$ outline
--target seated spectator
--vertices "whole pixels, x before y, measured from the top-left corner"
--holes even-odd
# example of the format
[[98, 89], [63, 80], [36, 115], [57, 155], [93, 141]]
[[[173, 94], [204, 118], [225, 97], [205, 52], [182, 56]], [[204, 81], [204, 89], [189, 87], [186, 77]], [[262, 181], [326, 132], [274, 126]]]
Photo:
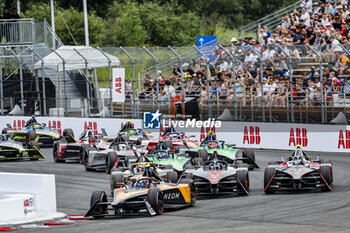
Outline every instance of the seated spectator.
[[337, 71], [339, 75], [343, 75], [345, 71], [349, 68], [350, 63], [350, 59], [346, 56], [345, 56], [343, 52], [336, 52], [339, 53], [339, 57], [335, 66], [337, 69]]
[[160, 99], [163, 103], [167, 103], [167, 101], [171, 99], [171, 98], [176, 96], [176, 93], [174, 87], [172, 86], [170, 81], [169, 80], [165, 80], [164, 84], [165, 84], [163, 91], [160, 94]]
[[179, 65], [179, 64], [180, 63], [176, 62], [175, 61], [173, 71], [171, 77], [170, 75], [169, 79], [171, 83], [175, 83], [179, 78], [180, 80], [181, 75], [181, 71]]

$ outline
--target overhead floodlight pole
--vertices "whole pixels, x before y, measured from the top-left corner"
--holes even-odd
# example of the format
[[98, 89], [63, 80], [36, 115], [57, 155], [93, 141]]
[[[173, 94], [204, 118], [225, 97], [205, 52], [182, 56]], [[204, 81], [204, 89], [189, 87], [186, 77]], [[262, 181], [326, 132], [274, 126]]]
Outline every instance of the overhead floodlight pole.
[[21, 100], [21, 106], [23, 113], [24, 111], [24, 95], [23, 78], [23, 67], [22, 69], [23, 64], [22, 60], [18, 55], [14, 53], [12, 49], [6, 48], [6, 50], [10, 51], [18, 60], [20, 63], [20, 84]]
[[105, 52], [104, 52], [98, 47], [96, 48], [105, 56], [108, 61], [109, 77], [109, 81], [110, 97], [110, 111], [112, 117], [113, 115], [113, 106], [112, 89], [112, 76], [111, 61], [110, 59]]
[[[64, 88], [64, 98], [65, 102], [64, 100], [65, 111], [65, 115], [68, 115], [68, 111], [67, 98], [67, 93], [66, 89], [67, 91], [66, 84], [66, 79], [65, 72], [66, 74], [65, 65], [66, 63], [64, 58], [55, 50], [51, 50], [62, 60], [63, 71], [62, 69], [63, 76]], [[60, 70], [57, 71], [60, 72]]]
[[156, 99], [157, 97], [157, 102], [158, 110], [160, 109], [159, 94], [159, 87], [158, 72], [158, 59], [145, 47], [143, 47], [146, 52], [153, 58], [155, 62], [156, 76], [155, 80], [156, 82], [156, 90], [157, 94]]
[[263, 78], [263, 66], [262, 55], [258, 52], [250, 45], [248, 44], [247, 46], [257, 55], [259, 59], [260, 69], [260, 79], [261, 93], [261, 97], [262, 113], [262, 121], [265, 122], [265, 106], [264, 101], [265, 103], [264, 95]]
[[233, 77], [233, 81], [234, 85], [233, 83], [234, 94], [233, 92], [234, 96], [234, 107], [235, 111], [234, 116], [236, 121], [238, 119], [237, 104], [237, 98], [235, 82], [236, 82], [235, 71], [235, 60], [232, 54], [225, 48], [221, 45], [220, 44], [220, 48], [224, 50], [228, 56], [232, 59], [233, 69], [232, 75]]
[[133, 57], [121, 46], [120, 45], [121, 50], [130, 58], [132, 66], [132, 81], [133, 97], [133, 103], [132, 114], [133, 118], [136, 118], [136, 112], [135, 97], [136, 99], [135, 94], [135, 61]]
[[[289, 69], [289, 75], [290, 83], [294, 82], [293, 81], [293, 76], [292, 78], [293, 73], [292, 68], [292, 59], [290, 55], [283, 49], [279, 46], [281, 45], [276, 44], [279, 49], [288, 57]], [[295, 122], [294, 115], [294, 109], [293, 92], [293, 88], [291, 84], [290, 86], [290, 93], [291, 99], [290, 97], [291, 114], [291, 122]]]
[[84, 17], [84, 21], [85, 37], [85, 45], [88, 46], [89, 46], [89, 36], [88, 21], [87, 5], [87, 0], [83, 0], [83, 7]]
[[[51, 21], [51, 25], [53, 33], [54, 35], [55, 33], [55, 22], [54, 7], [54, 0], [50, 0], [50, 5]], [[55, 38], [56, 37], [52, 36], [52, 49], [55, 50], [56, 48], [56, 43]]]
[[74, 48], [73, 50], [81, 57], [82, 57], [85, 62], [85, 73], [86, 83], [87, 99], [88, 114], [89, 118], [91, 114], [90, 103], [91, 99], [90, 96], [90, 92], [88, 76], [88, 61], [79, 51]]
[[46, 113], [46, 93], [45, 86], [44, 69], [44, 63], [43, 59], [37, 52], [32, 49], [28, 49], [40, 59], [41, 63], [42, 78], [42, 82], [43, 98], [43, 114], [45, 117]]
[[210, 63], [210, 59], [200, 50], [194, 45], [193, 46], [197, 52], [201, 54], [205, 59], [206, 61], [206, 71], [207, 87], [207, 93], [208, 109], [208, 114], [209, 118], [212, 118], [212, 110], [210, 94], [209, 85], [209, 74], [210, 70], [209, 67]]
[[180, 70], [180, 74], [181, 74], [180, 78], [180, 82], [182, 94], [182, 112], [184, 112], [185, 106], [184, 104], [185, 100], [185, 96], [186, 98], [185, 94], [183, 82], [184, 82], [183, 79], [183, 72], [182, 65], [183, 61], [180, 55], [170, 46], [167, 47], [175, 54], [176, 58], [177, 57], [180, 64], [181, 69]]

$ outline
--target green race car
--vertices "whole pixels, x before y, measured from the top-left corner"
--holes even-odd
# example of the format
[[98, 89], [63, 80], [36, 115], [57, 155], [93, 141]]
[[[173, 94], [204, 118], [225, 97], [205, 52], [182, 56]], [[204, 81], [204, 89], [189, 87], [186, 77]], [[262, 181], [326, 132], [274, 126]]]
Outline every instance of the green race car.
[[192, 157], [200, 157], [203, 161], [207, 161], [209, 156], [215, 151], [217, 150], [218, 154], [226, 160], [229, 164], [232, 164], [237, 160], [247, 164], [249, 169], [253, 170], [255, 168], [259, 168], [255, 161], [255, 155], [253, 149], [243, 148], [238, 148], [233, 144], [225, 144], [225, 141], [221, 141], [216, 139], [216, 137], [213, 133], [209, 132], [209, 133], [200, 144], [197, 148], [191, 149], [186, 152]]

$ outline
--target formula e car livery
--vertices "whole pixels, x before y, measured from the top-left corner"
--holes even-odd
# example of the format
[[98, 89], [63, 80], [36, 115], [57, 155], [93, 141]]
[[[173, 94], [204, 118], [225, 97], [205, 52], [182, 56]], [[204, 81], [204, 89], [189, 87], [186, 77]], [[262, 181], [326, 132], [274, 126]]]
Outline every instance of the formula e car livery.
[[215, 150], [214, 152], [207, 161], [203, 162], [202, 163], [201, 158], [196, 158], [201, 161], [199, 166], [192, 166], [192, 168], [186, 170], [187, 176], [191, 176], [194, 181], [197, 191], [197, 195], [222, 195], [235, 193], [240, 194], [247, 195], [249, 192], [249, 180], [247, 164], [239, 163], [232, 164], [228, 164]]
[[319, 159], [313, 160], [305, 154], [300, 147], [298, 147], [291, 156], [285, 159], [283, 158], [279, 161], [269, 162], [268, 168], [265, 168], [264, 179], [264, 189], [265, 193], [274, 193], [275, 191], [296, 190], [316, 190], [331, 191], [333, 186], [333, 169], [331, 161]]
[[84, 162], [84, 158], [87, 157], [88, 151], [90, 149], [98, 148], [100, 150], [105, 150], [109, 147], [109, 143], [108, 143], [102, 139], [98, 135], [94, 135], [93, 131], [90, 128], [84, 131], [80, 136], [78, 140], [75, 140], [73, 130], [68, 128], [63, 130], [62, 136], [61, 140], [54, 143], [53, 150], [53, 158], [56, 163], [60, 162], [64, 162], [67, 160], [74, 160], [79, 161], [82, 165]]
[[4, 135], [0, 135], [0, 161], [7, 160], [14, 160], [27, 159], [32, 160], [45, 159], [45, 156], [40, 152], [38, 142], [34, 140], [36, 136], [35, 135], [35, 131], [32, 130], [27, 132], [26, 138], [24, 142], [19, 142], [9, 139]]
[[161, 215], [165, 207], [193, 206], [196, 202], [196, 190], [193, 181], [189, 179], [181, 179], [176, 183], [165, 182], [157, 173], [152, 166], [150, 166], [145, 168], [141, 175], [132, 178], [128, 181], [122, 180], [118, 180], [113, 191], [112, 199], [108, 199], [106, 192], [102, 191], [95, 191], [92, 195], [90, 201], [90, 208], [85, 216], [92, 216], [97, 217], [113, 215], [134, 214], [148, 213], [150, 215]]
[[38, 138], [36, 141], [41, 144], [43, 144], [52, 145], [56, 140], [57, 142], [60, 138], [60, 134], [55, 130], [51, 129], [49, 129], [45, 123], [39, 123], [37, 122], [35, 117], [34, 116], [29, 120], [27, 121], [23, 129], [17, 131], [13, 130], [13, 129], [10, 124], [7, 124], [7, 127], [2, 130], [2, 134], [3, 134], [15, 141], [18, 141], [23, 142], [26, 140], [26, 136], [27, 132], [34, 129]]
[[192, 157], [199, 153], [200, 157], [205, 161], [207, 160], [208, 154], [213, 153], [214, 150], [217, 150], [219, 155], [229, 164], [233, 164], [235, 160], [239, 159], [240, 160], [248, 165], [248, 168], [252, 170], [259, 167], [255, 161], [255, 154], [253, 150], [248, 148], [238, 149], [235, 145], [231, 144], [225, 144], [225, 141], [221, 141], [217, 140], [215, 135], [213, 132], [209, 131], [208, 135], [204, 138], [198, 147], [190, 150], [188, 152]]

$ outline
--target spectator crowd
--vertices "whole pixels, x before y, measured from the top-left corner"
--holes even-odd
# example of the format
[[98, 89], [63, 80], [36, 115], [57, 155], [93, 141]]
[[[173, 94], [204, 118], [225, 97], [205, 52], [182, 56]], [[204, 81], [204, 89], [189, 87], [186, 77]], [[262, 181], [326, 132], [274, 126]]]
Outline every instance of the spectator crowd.
[[[297, 103], [307, 106], [316, 106], [320, 104], [321, 92], [323, 92], [325, 100], [330, 101], [337, 95], [341, 97], [350, 96], [350, 88], [347, 75], [350, 65], [349, 53], [350, 49], [350, 1], [345, 0], [312, 2], [312, 0], [304, 0], [301, 5], [301, 10], [294, 9], [292, 13], [283, 16], [279, 25], [271, 29], [265, 26], [259, 26], [257, 39], [251, 37], [231, 39], [231, 44], [223, 45], [224, 49], [219, 46], [214, 47], [211, 55], [215, 58], [211, 61], [207, 70], [205, 58], [192, 59], [182, 65], [175, 63], [171, 74], [167, 76], [158, 71], [158, 76], [161, 100], [166, 100], [183, 93], [187, 96], [205, 99], [207, 98], [207, 74], [209, 78], [209, 93], [213, 101], [222, 100], [224, 104], [229, 102], [236, 98], [243, 107], [248, 103], [260, 105], [263, 98], [266, 106], [286, 106], [287, 102], [292, 99]], [[147, 71], [143, 90], [139, 95], [139, 99], [156, 99], [156, 82]], [[181, 74], [182, 72], [184, 90], [182, 93], [181, 82]], [[262, 70], [260, 70], [260, 56], [263, 63]], [[321, 70], [323, 80], [321, 84]], [[323, 63], [320, 71], [320, 62]]]

